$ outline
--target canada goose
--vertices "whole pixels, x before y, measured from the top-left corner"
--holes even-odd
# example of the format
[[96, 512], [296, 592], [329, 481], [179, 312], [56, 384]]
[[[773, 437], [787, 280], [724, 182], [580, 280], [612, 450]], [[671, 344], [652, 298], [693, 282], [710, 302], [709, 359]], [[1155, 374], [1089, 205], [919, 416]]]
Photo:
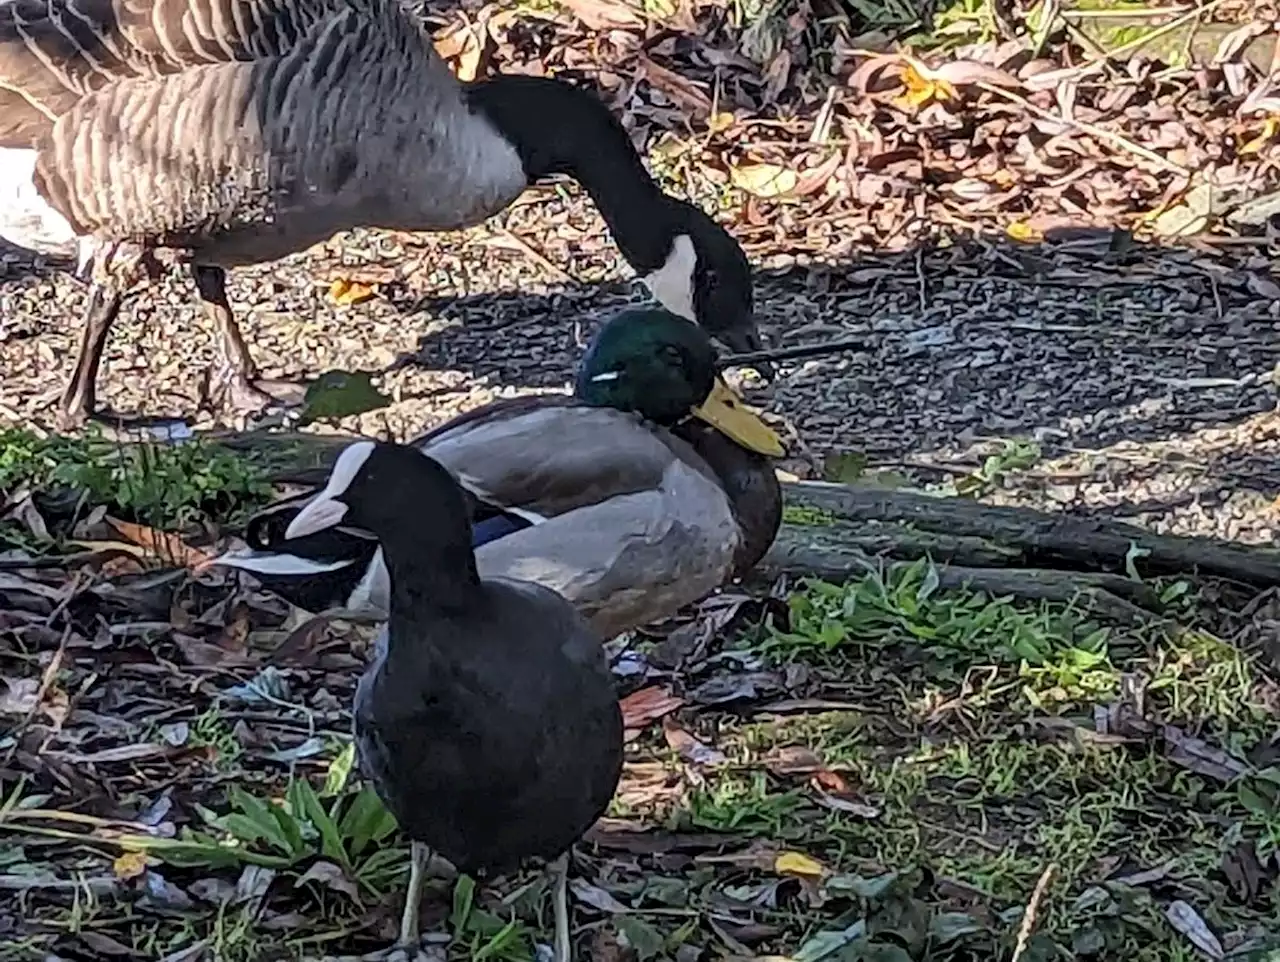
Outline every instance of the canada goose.
[[412, 843], [411, 875], [398, 944], [415, 949], [423, 873], [433, 849], [462, 871], [504, 873], [531, 856], [556, 860], [556, 961], [569, 962], [570, 950], [565, 878], [568, 851], [605, 811], [620, 780], [624, 722], [601, 642], [569, 602], [549, 588], [524, 580], [481, 577], [477, 570], [466, 501], [453, 476], [438, 462], [405, 445], [359, 441], [342, 451], [321, 494], [292, 519], [287, 535], [311, 536], [345, 520], [372, 533], [384, 549], [390, 584], [389, 621], [377, 641], [374, 659], [357, 686], [352, 719], [361, 769]]
[[94, 413], [96, 376], [106, 336], [126, 294], [163, 267], [187, 264], [220, 340], [227, 397], [235, 409], [256, 410], [270, 402], [225, 296], [225, 269], [282, 258], [356, 226], [439, 232], [473, 226], [506, 207], [531, 183], [559, 172], [579, 181], [598, 207], [625, 258], [666, 309], [701, 324], [737, 351], [761, 346], [753, 315], [750, 267], [740, 246], [703, 211], [663, 193], [645, 169], [621, 124], [594, 94], [555, 79], [508, 75], [462, 84], [438, 55], [422, 22], [392, 0], [0, 0], [0, 237], [43, 254], [76, 258], [78, 275], [92, 280], [75, 370], [60, 403], [59, 424], [77, 427]]

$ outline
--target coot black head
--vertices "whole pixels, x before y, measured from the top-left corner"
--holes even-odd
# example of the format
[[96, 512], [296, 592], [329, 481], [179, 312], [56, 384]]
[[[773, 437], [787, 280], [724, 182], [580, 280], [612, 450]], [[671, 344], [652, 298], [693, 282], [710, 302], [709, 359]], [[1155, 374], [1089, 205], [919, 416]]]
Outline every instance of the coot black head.
[[469, 505], [454, 477], [441, 464], [413, 447], [363, 440], [347, 447], [336, 461], [324, 488], [292, 519], [285, 532], [286, 540], [306, 537], [344, 523], [370, 532], [381, 546], [389, 576], [393, 614], [398, 604], [402, 613], [418, 604], [448, 609], [473, 602], [480, 585], [472, 546]]

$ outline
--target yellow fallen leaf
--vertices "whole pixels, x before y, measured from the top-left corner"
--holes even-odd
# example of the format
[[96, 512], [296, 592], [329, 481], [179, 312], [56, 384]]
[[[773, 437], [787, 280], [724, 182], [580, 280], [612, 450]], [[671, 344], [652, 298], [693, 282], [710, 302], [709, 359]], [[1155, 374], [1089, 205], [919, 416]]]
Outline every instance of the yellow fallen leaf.
[[1000, 168], [993, 173], [990, 179], [995, 185], [1001, 189], [1008, 189], [1016, 183], [1016, 178], [1012, 172], [1006, 168]]
[[799, 178], [796, 171], [772, 163], [759, 163], [730, 168], [730, 178], [733, 185], [746, 192], [762, 198], [775, 198], [790, 193], [797, 186]]
[[124, 880], [138, 877], [145, 872], [149, 860], [145, 852], [130, 851], [123, 853], [114, 860], [113, 869], [117, 878]]
[[1015, 241], [1030, 243], [1043, 240], [1042, 232], [1023, 221], [1016, 221], [1006, 226], [1006, 234]]
[[735, 115], [731, 112], [720, 111], [711, 115], [708, 120], [709, 133], [718, 133], [731, 127], [736, 121]]
[[347, 306], [359, 303], [372, 297], [374, 292], [371, 286], [358, 281], [352, 281], [340, 278], [334, 280], [330, 286], [329, 297], [336, 304]]
[[903, 94], [894, 99], [894, 104], [904, 110], [915, 110], [933, 100], [942, 101], [956, 99], [957, 95], [955, 87], [945, 79], [928, 75], [913, 63], [909, 61], [902, 64], [900, 76], [906, 89]]
[[1240, 147], [1238, 152], [1241, 156], [1259, 153], [1280, 131], [1280, 116], [1270, 115], [1265, 119], [1262, 131], [1255, 137]]
[[774, 872], [781, 875], [790, 875], [808, 877], [818, 877], [824, 874], [825, 868], [820, 862], [804, 854], [793, 851], [784, 851], [776, 856], [774, 864]]

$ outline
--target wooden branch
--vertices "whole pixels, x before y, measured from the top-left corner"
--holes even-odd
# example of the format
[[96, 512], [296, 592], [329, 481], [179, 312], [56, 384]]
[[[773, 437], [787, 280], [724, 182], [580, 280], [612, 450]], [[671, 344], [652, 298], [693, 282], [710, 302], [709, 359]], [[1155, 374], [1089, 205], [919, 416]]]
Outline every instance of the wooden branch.
[[[891, 567], [926, 557], [937, 564], [941, 587], [980, 590], [992, 595], [1074, 603], [1100, 617], [1128, 624], [1152, 622], [1161, 610], [1160, 598], [1146, 585], [1126, 576], [1126, 559], [1134, 547], [1140, 551], [1133, 564], [1144, 574], [1205, 574], [1261, 586], [1280, 585], [1280, 552], [1211, 539], [1160, 535], [1134, 525], [1106, 519], [983, 504], [969, 499], [933, 497], [915, 492], [814, 482], [789, 482], [782, 487], [792, 520], [784, 523], [773, 546], [760, 565], [761, 575], [804, 574], [838, 582], [857, 577], [886, 563]], [[338, 452], [355, 438], [348, 435], [257, 433], [208, 437], [255, 460], [278, 482], [321, 483]]]
[[[1134, 559], [1140, 573], [1198, 573], [1264, 586], [1280, 585], [1280, 553], [1273, 549], [1239, 545], [1217, 539], [1156, 534], [1138, 526], [1102, 518], [1042, 512], [1024, 508], [988, 505], [966, 499], [933, 497], [913, 492], [813, 482], [784, 483], [787, 505], [814, 508], [854, 525], [886, 524], [909, 525], [915, 533], [930, 532], [956, 538], [973, 538], [1014, 551], [1007, 563], [1030, 567], [1064, 567], [1091, 570], [1125, 571], [1125, 559], [1133, 546], [1149, 553]], [[822, 525], [805, 525], [809, 539], [815, 538]]]
[[[1162, 606], [1157, 593], [1143, 583], [1118, 574], [1016, 567], [1018, 552], [972, 538], [929, 537], [927, 533], [884, 524], [884, 534], [861, 538], [847, 534], [858, 529], [845, 521], [829, 525], [784, 524], [773, 545], [755, 571], [766, 578], [786, 573], [811, 576], [838, 583], [859, 577], [878, 568], [900, 569], [920, 557], [928, 557], [938, 564], [939, 587], [982, 591], [994, 597], [1009, 595], [1024, 599], [1054, 601], [1073, 604], [1092, 614], [1125, 624], [1148, 624], [1159, 617]], [[874, 553], [864, 550], [869, 545], [880, 545], [884, 550]], [[983, 559], [974, 564], [963, 562], [962, 557]], [[889, 531], [907, 532], [901, 539]], [[903, 560], [885, 562], [884, 558]]]

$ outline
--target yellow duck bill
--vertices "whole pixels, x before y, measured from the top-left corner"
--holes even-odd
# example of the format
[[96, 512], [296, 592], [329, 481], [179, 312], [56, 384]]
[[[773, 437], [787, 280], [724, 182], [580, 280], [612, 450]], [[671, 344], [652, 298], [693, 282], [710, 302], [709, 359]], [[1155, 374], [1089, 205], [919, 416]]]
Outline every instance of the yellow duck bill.
[[711, 393], [703, 403], [693, 409], [693, 414], [745, 448], [770, 457], [782, 457], [786, 451], [779, 437], [760, 417], [721, 377], [717, 376]]

